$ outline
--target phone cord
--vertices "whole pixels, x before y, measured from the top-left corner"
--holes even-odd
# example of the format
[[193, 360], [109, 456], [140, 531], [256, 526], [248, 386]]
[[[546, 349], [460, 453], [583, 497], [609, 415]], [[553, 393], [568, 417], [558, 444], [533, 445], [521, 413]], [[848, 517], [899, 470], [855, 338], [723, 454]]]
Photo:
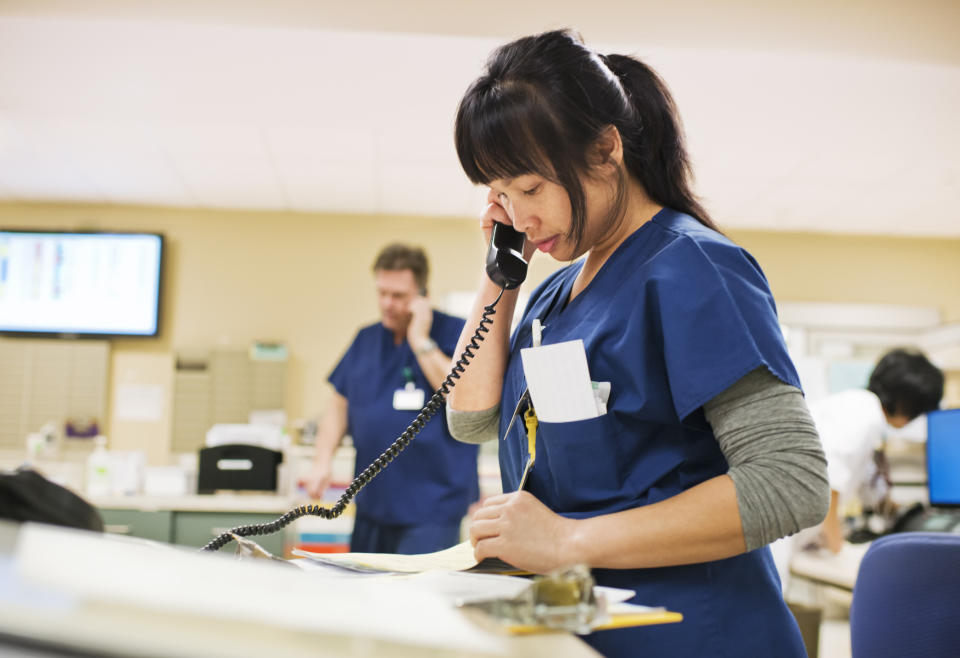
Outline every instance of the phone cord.
[[485, 307], [479, 325], [462, 353], [441, 385], [407, 428], [380, 456], [355, 478], [333, 506], [328, 508], [317, 505], [302, 505], [292, 509], [272, 522], [234, 527], [219, 535], [200, 550], [215, 551], [232, 541], [234, 535], [242, 537], [271, 534], [285, 527], [298, 518], [309, 515], [332, 519], [341, 515], [355, 495], [394, 459], [422, 429], [441, 407], [445, 396], [450, 392], [473, 357], [493, 321], [492, 317], [504, 291], [502, 288], [496, 299]]

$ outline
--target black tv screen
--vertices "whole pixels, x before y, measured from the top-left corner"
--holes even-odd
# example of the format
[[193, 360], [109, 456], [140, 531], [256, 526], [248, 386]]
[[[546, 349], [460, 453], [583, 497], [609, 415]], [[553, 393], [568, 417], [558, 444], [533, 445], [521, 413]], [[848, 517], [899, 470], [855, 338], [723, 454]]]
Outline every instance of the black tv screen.
[[164, 240], [162, 235], [151, 233], [71, 232], [12, 230], [0, 230], [0, 333], [16, 335], [86, 336], [91, 337], [129, 336], [151, 337], [158, 335]]

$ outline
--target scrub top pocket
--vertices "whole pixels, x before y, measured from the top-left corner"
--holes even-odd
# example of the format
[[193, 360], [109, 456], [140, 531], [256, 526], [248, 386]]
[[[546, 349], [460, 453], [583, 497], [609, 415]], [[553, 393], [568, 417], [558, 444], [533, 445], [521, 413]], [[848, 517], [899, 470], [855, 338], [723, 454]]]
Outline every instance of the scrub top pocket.
[[588, 512], [609, 509], [611, 502], [631, 496], [624, 489], [624, 466], [619, 442], [621, 431], [612, 414], [608, 413], [597, 417], [578, 421], [558, 423], [540, 421], [537, 451], [537, 459], [531, 476], [537, 480], [537, 468], [542, 469], [540, 475], [550, 479], [559, 509], [565, 512]]

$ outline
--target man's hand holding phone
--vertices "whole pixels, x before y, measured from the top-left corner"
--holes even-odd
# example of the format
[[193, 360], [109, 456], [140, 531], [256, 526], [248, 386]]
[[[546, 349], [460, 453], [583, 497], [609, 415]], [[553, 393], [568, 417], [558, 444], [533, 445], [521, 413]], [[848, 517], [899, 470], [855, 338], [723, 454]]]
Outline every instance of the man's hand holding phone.
[[411, 300], [409, 305], [410, 321], [407, 328], [407, 341], [416, 354], [432, 343], [430, 336], [430, 330], [432, 326], [433, 312], [429, 299], [422, 294]]

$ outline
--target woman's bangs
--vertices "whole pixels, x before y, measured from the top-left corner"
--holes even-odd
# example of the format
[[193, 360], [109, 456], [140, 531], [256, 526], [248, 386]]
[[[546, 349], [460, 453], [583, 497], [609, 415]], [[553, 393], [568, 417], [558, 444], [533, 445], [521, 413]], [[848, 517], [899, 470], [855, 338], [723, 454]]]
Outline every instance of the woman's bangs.
[[485, 103], [477, 103], [468, 111], [461, 114], [461, 121], [458, 130], [457, 148], [460, 161], [467, 176], [473, 183], [486, 185], [495, 180], [515, 178], [522, 175], [534, 173], [551, 179], [553, 169], [542, 146], [526, 127], [538, 125], [549, 117], [536, 116], [535, 105], [501, 96], [495, 100], [488, 95]]

